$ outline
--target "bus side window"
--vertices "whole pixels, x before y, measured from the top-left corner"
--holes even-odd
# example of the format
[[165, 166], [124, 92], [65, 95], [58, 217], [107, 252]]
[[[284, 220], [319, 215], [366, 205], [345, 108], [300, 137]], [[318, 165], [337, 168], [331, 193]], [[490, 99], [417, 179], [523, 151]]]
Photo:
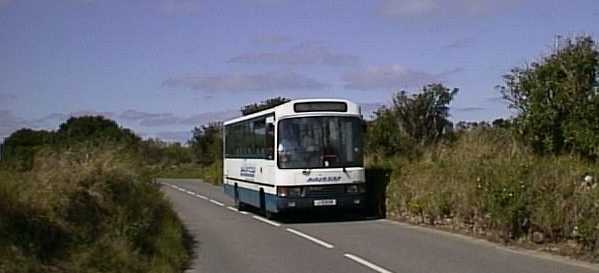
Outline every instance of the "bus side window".
[[269, 122], [266, 126], [266, 134], [265, 147], [265, 151], [266, 159], [271, 160], [275, 159], [274, 158], [274, 124], [270, 123]]

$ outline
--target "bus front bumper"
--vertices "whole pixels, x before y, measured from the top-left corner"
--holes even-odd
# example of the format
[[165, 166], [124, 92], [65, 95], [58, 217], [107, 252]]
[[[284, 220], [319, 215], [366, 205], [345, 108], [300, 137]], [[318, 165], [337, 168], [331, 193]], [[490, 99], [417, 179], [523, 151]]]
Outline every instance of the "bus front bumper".
[[300, 197], [296, 198], [284, 197], [277, 197], [277, 205], [278, 211], [283, 211], [299, 209], [348, 209], [363, 208], [365, 201], [365, 194], [347, 194], [349, 195], [314, 197]]

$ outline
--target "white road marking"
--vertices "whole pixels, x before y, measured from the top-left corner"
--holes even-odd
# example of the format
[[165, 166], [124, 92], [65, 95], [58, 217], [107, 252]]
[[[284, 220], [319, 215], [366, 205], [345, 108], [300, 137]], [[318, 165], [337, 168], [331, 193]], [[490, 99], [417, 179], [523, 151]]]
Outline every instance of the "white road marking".
[[245, 211], [237, 211], [240, 213], [246, 215], [250, 214], [249, 213]]
[[335, 247], [333, 245], [323, 241], [311, 236], [296, 230], [290, 228], [286, 228], [286, 230], [294, 234], [309, 240], [326, 248], [331, 248]]
[[237, 212], [238, 212], [238, 209], [230, 206], [226, 207], [230, 210]]
[[259, 216], [253, 216], [253, 218], [254, 218], [265, 223], [272, 225], [276, 227], [280, 227], [278, 226], [282, 225], [278, 223], [267, 219]]
[[206, 197], [206, 196], [198, 194], [197, 196], [202, 199], [207, 200], [209, 199]]
[[219, 206], [224, 206], [224, 204], [215, 200], [211, 199], [210, 198], [210, 202]]
[[364, 259], [354, 255], [347, 253], [345, 253], [344, 256], [371, 269], [378, 272], [383, 273], [392, 273], [392, 272], [388, 270], [370, 262]]

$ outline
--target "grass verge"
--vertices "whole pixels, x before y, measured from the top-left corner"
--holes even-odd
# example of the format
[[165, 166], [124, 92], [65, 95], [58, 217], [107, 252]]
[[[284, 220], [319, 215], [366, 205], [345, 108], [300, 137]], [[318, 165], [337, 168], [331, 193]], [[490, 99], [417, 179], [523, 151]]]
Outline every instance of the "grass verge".
[[420, 159], [412, 160], [397, 158], [378, 163], [394, 169], [387, 192], [387, 206], [389, 215], [411, 223], [431, 225], [455, 230], [506, 243], [516, 243], [599, 262], [599, 187], [597, 181], [599, 165], [571, 155], [555, 156], [536, 156], [513, 141], [507, 132], [495, 130], [479, 130], [461, 135], [455, 143], [437, 146], [426, 150]]
[[182, 224], [156, 185], [151, 183], [140, 159], [123, 148], [115, 147], [75, 148], [60, 152], [47, 149], [36, 154], [32, 170], [27, 172], [17, 172], [5, 169], [0, 170], [0, 264], [0, 272], [177, 272], [181, 272], [190, 257], [190, 249], [186, 245], [186, 234]]

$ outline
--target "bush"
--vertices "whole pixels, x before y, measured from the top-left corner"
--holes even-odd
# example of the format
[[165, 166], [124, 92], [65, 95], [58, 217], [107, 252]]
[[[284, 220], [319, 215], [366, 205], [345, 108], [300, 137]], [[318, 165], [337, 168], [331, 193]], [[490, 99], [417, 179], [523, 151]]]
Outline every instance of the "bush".
[[596, 158], [599, 156], [599, 80], [597, 76], [599, 68], [599, 50], [593, 40], [589, 37], [580, 37], [575, 41], [567, 40], [566, 45], [545, 58], [539, 62], [533, 62], [529, 67], [513, 69], [511, 73], [505, 76], [505, 86], [499, 87], [505, 98], [510, 102], [510, 106], [519, 112], [514, 124], [521, 137], [539, 153], [551, 153], [556, 154], [573, 151], [585, 156]]
[[596, 178], [599, 173], [599, 165], [571, 155], [542, 157], [529, 151], [512, 138], [509, 130], [482, 128], [461, 133], [455, 143], [438, 145], [428, 148], [420, 160], [395, 159], [388, 162], [394, 170], [388, 192], [388, 207], [391, 212], [412, 221], [431, 224], [450, 224], [457, 228], [507, 241], [528, 238], [534, 232], [543, 232], [546, 242], [557, 243], [575, 239], [585, 249], [599, 259], [599, 185], [596, 180], [591, 183], [584, 182], [583, 177], [588, 174]]
[[448, 138], [452, 130], [452, 123], [448, 120], [449, 114], [449, 105], [459, 89], [452, 90], [440, 84], [430, 84], [423, 87], [420, 93], [410, 95], [405, 91], [400, 91], [393, 96], [393, 106], [389, 108], [383, 107], [375, 112], [376, 118], [369, 124], [366, 139], [366, 147], [370, 154], [379, 154], [385, 157], [399, 155], [411, 158], [419, 156], [422, 148]]
[[158, 188], [151, 184], [141, 168], [142, 164], [139, 157], [125, 148], [112, 146], [103, 146], [96, 148], [77, 147], [58, 153], [49, 149], [42, 150], [35, 156], [33, 169], [26, 173], [3, 172], [0, 176], [0, 214], [3, 218], [0, 222], [0, 272], [178, 272], [189, 258], [188, 251], [185, 247], [183, 227]]

